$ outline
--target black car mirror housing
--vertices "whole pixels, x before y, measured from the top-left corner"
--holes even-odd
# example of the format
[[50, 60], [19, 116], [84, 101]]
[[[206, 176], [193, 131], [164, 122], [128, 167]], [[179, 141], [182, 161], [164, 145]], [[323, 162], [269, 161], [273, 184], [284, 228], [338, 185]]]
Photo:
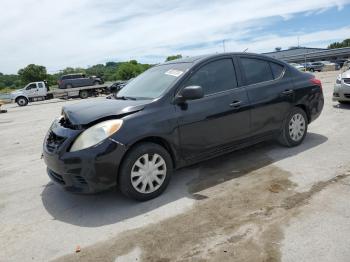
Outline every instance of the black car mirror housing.
[[175, 99], [175, 102], [178, 103], [182, 103], [186, 101], [187, 100], [194, 100], [199, 99], [204, 97], [204, 92], [202, 87], [200, 86], [188, 86], [184, 88], [183, 88], [181, 92], [177, 96]]

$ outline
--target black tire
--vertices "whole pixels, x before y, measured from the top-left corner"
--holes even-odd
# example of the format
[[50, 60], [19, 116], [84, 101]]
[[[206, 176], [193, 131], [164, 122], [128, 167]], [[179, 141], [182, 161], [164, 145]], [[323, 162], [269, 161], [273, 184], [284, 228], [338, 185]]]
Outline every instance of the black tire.
[[[307, 133], [308, 125], [308, 119], [306, 114], [304, 110], [298, 107], [294, 107], [289, 114], [285, 120], [283, 124], [283, 128], [280, 135], [278, 139], [279, 143], [283, 145], [288, 147], [292, 147], [297, 146], [303, 142]], [[303, 117], [304, 121], [304, 133], [303, 133], [301, 138], [297, 140], [293, 139], [290, 133], [290, 125], [293, 118], [293, 117], [297, 115], [301, 115]]]
[[[169, 183], [173, 170], [173, 166], [171, 157], [169, 153], [166, 149], [159, 145], [154, 143], [146, 142], [137, 145], [130, 150], [125, 157], [123, 161], [120, 169], [117, 183], [122, 193], [126, 196], [135, 200], [140, 201], [146, 201], [154, 198], [160, 195], [165, 190]], [[162, 157], [165, 162], [166, 168], [166, 172], [164, 180], [161, 185], [158, 189], [150, 193], [142, 193], [136, 190], [132, 184], [131, 179], [131, 173], [135, 163], [141, 157], [146, 154], [152, 155], [157, 154]]]
[[88, 98], [90, 94], [89, 93], [87, 90], [81, 90], [79, 93], [79, 97], [82, 99], [84, 99]]
[[16, 103], [20, 106], [26, 106], [28, 103], [28, 99], [25, 97], [21, 96], [21, 97], [16, 98]]
[[65, 89], [68, 89], [73, 88], [73, 85], [71, 84], [66, 84], [65, 87]]

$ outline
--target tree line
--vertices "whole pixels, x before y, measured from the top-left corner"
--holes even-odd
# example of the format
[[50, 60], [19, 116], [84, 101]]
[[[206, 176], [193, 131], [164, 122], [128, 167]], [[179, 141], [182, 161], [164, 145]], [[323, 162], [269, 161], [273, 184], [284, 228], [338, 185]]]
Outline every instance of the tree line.
[[341, 42], [337, 42], [331, 43], [328, 47], [328, 49], [342, 48], [346, 47], [350, 47], [350, 38], [349, 38], [347, 39], [346, 39]]
[[[24, 87], [27, 83], [46, 80], [50, 86], [56, 85], [59, 78], [63, 75], [77, 73], [83, 73], [89, 76], [96, 76], [101, 77], [105, 81], [128, 80], [135, 77], [154, 65], [138, 63], [135, 59], [127, 62], [108, 62], [104, 64], [97, 64], [87, 68], [78, 68], [68, 67], [54, 74], [48, 74], [45, 66], [39, 65], [31, 64], [19, 70], [17, 74], [4, 74], [0, 73], [0, 90], [9, 88], [14, 89]], [[166, 57], [166, 61], [177, 59], [183, 57], [180, 55]]]

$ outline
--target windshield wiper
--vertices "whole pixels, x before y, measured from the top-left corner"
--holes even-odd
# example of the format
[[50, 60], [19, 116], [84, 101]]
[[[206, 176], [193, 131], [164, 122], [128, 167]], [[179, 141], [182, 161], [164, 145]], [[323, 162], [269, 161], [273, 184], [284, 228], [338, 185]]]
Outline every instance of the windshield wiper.
[[123, 96], [118, 97], [120, 96], [118, 96], [116, 97], [115, 98], [115, 99], [124, 100], [135, 100], [137, 99], [133, 97]]

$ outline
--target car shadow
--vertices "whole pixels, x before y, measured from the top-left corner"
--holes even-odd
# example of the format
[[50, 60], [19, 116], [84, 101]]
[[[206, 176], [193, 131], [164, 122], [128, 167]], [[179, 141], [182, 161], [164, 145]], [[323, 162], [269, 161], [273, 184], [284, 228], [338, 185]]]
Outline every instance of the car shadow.
[[182, 198], [191, 198], [196, 200], [200, 200], [207, 197], [200, 194], [200, 191], [239, 177], [280, 160], [293, 156], [322, 144], [328, 140], [325, 136], [313, 133], [309, 133], [301, 145], [293, 148], [286, 148], [272, 142], [266, 142], [222, 156], [184, 168], [174, 172], [173, 176], [168, 188], [162, 195], [155, 199], [145, 202], [137, 202], [123, 196], [117, 189], [93, 195], [79, 195], [66, 192], [50, 182], [45, 186], [41, 196], [43, 204], [46, 209], [52, 216], [56, 220], [83, 227], [98, 227], [115, 223], [141, 215]]
[[349, 103], [345, 103], [341, 104], [339, 103], [335, 105], [332, 106], [335, 108], [342, 109], [346, 109], [350, 110], [350, 101]]

